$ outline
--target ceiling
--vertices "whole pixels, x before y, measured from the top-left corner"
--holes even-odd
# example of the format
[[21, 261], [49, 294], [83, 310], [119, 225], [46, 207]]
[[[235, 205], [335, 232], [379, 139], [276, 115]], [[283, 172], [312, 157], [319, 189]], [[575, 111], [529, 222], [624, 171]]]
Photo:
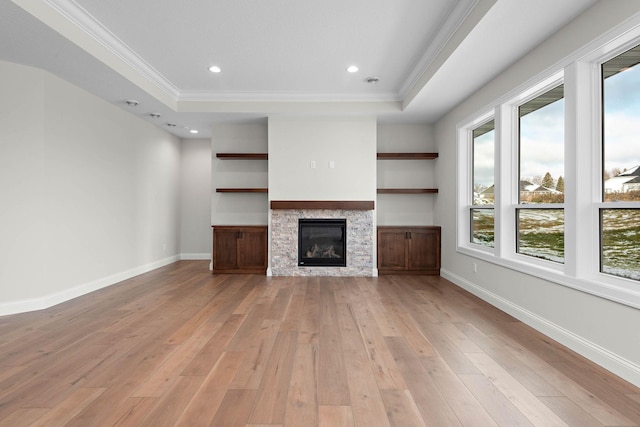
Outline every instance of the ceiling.
[[[326, 0], [317, 3], [306, 0], [219, 0], [180, 2], [176, 0], [0, 0], [0, 59], [42, 68], [183, 138], [210, 136], [210, 128], [217, 123], [252, 121], [279, 114], [348, 115], [377, 115], [381, 122], [433, 122], [597, 1], [594, 0]], [[222, 68], [219, 74], [207, 70], [212, 64]], [[356, 64], [360, 70], [350, 74], [345, 69]], [[137, 107], [128, 106], [125, 100], [138, 100]], [[378, 79], [377, 83], [366, 82], [371, 76]]]

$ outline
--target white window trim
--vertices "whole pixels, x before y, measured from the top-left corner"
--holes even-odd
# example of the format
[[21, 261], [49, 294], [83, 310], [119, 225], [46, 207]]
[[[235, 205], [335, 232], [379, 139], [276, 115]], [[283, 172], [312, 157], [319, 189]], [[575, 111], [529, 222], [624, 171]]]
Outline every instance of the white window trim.
[[[458, 146], [457, 249], [459, 253], [633, 307], [640, 308], [640, 282], [606, 274], [600, 272], [600, 253], [599, 209], [604, 208], [640, 208], [640, 202], [598, 203], [602, 184], [600, 178], [601, 152], [599, 70], [600, 64], [640, 43], [640, 17], [635, 17], [552, 67], [546, 72], [526, 82], [457, 126]], [[515, 253], [515, 210], [518, 206], [516, 184], [518, 180], [515, 126], [514, 107], [534, 97], [561, 74], [564, 74], [565, 96], [565, 202], [562, 206], [565, 211], [565, 264], [537, 259]], [[473, 190], [471, 172], [472, 130], [492, 117], [496, 120], [495, 206], [495, 248], [483, 247], [470, 242], [470, 202]], [[519, 205], [529, 209], [533, 205]]]
[[[479, 115], [470, 122], [468, 126], [462, 128], [458, 126], [458, 141], [464, 141], [459, 146], [459, 152], [464, 154], [460, 158], [464, 163], [458, 170], [457, 176], [459, 185], [457, 186], [458, 213], [457, 218], [463, 218], [463, 220], [459, 220], [457, 226], [457, 247], [461, 247], [473, 245], [478, 251], [492, 253], [494, 252], [494, 248], [478, 245], [471, 243], [471, 236], [469, 231], [469, 227], [471, 222], [470, 213], [471, 202], [473, 199], [473, 143], [472, 130], [493, 119], [493, 111], [489, 111]], [[491, 206], [482, 206], [487, 208]]]
[[526, 204], [520, 203], [519, 144], [519, 107], [529, 101], [564, 83], [564, 74], [562, 70], [554, 73], [502, 105], [501, 119], [506, 116], [507, 122], [502, 125], [503, 135], [510, 135], [505, 142], [500, 144], [500, 149], [503, 154], [502, 159], [508, 159], [506, 163], [501, 161], [500, 172], [506, 179], [501, 181], [507, 191], [501, 193], [505, 202], [502, 211], [506, 214], [504, 218], [505, 222], [501, 222], [501, 231], [510, 230], [505, 235], [508, 241], [504, 243], [505, 239], [501, 239], [501, 243], [506, 244], [503, 256], [551, 270], [560, 272], [564, 271], [564, 264], [535, 258], [517, 252], [517, 241], [516, 210], [521, 209], [564, 209], [564, 204]]

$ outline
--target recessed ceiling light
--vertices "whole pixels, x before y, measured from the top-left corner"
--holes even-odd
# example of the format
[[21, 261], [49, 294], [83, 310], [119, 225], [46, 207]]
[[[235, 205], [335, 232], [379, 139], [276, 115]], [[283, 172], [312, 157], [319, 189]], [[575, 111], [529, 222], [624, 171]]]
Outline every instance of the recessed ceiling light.
[[372, 84], [376, 84], [381, 80], [378, 77], [372, 76], [371, 77], [367, 77], [365, 80], [366, 83]]
[[354, 65], [352, 65], [348, 67], [347, 70], [350, 73], [354, 73], [358, 71], [358, 67]]
[[156, 113], [150, 113], [149, 116], [154, 119], [156, 119], [160, 118], [160, 114]]
[[166, 126], [171, 127], [176, 127], [176, 124], [174, 123], [167, 123]]
[[139, 102], [135, 100], [129, 99], [130, 100], [125, 100], [125, 102], [128, 106], [133, 107], [135, 107], [139, 105]]
[[198, 133], [198, 130], [193, 129], [189, 131], [191, 132], [189, 133], [196, 134]]
[[221, 68], [217, 66], [214, 65], [214, 66], [209, 67], [209, 71], [211, 71], [213, 73], [219, 73], [221, 72]]

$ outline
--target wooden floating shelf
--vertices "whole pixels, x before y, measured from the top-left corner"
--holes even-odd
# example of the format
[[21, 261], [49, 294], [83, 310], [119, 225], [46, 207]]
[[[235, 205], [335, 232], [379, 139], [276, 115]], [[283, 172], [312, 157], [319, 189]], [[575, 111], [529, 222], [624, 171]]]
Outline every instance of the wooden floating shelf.
[[351, 201], [347, 200], [343, 201], [322, 200], [273, 200], [270, 204], [271, 210], [288, 209], [329, 209], [360, 210], [373, 210], [375, 205], [375, 201]]
[[268, 188], [216, 188], [216, 192], [221, 193], [268, 193]]
[[429, 160], [438, 158], [438, 153], [377, 153], [377, 159], [380, 160], [421, 160], [425, 159]]
[[268, 153], [216, 153], [216, 157], [222, 159], [236, 159], [263, 160], [268, 160]]
[[427, 188], [385, 188], [383, 189], [381, 188], [376, 190], [378, 194], [437, 194], [439, 189]]

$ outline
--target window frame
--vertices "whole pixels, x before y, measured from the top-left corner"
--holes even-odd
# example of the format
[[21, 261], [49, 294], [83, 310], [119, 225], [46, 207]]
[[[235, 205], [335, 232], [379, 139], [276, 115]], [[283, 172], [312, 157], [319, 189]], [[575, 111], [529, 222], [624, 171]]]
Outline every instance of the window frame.
[[[640, 16], [586, 45], [538, 75], [522, 84], [457, 125], [458, 151], [458, 180], [459, 184], [457, 198], [457, 252], [481, 260], [640, 309], [640, 281], [611, 275], [600, 271], [601, 244], [600, 209], [614, 208], [640, 209], [640, 202], [602, 202], [602, 93], [600, 71], [602, 63], [640, 44]], [[565, 197], [563, 204], [519, 204], [515, 185], [519, 180], [517, 144], [517, 106], [549, 89], [560, 76], [564, 85], [565, 113], [565, 168], [564, 173]], [[475, 206], [469, 203], [469, 186], [472, 194], [472, 164], [469, 156], [472, 130], [491, 116], [496, 121], [495, 150], [494, 249], [470, 243], [470, 211]], [[518, 208], [531, 209], [533, 205], [538, 209], [563, 207], [565, 215], [565, 264], [538, 259], [517, 253], [515, 249], [515, 220]]]
[[640, 288], [640, 280], [629, 279], [603, 272], [603, 266], [602, 262], [603, 254], [603, 244], [602, 239], [603, 231], [601, 219], [601, 215], [604, 210], [625, 209], [640, 210], [640, 201], [604, 201], [605, 196], [604, 181], [602, 177], [605, 166], [605, 162], [604, 153], [605, 149], [604, 132], [604, 92], [602, 74], [602, 65], [608, 61], [629, 50], [640, 45], [640, 34], [638, 36], [617, 46], [605, 55], [601, 55], [594, 61], [594, 78], [597, 79], [597, 99], [593, 108], [597, 110], [598, 124], [599, 172], [597, 186], [597, 197], [594, 197], [594, 203], [595, 215], [598, 220], [598, 227], [597, 231], [598, 241], [597, 276], [607, 278], [617, 285], [623, 285], [629, 281], [637, 283]]
[[[458, 181], [465, 184], [457, 186], [458, 190], [458, 200], [463, 200], [463, 202], [458, 204], [458, 218], [465, 218], [465, 221], [458, 221], [457, 226], [457, 247], [470, 247], [474, 250], [483, 253], [493, 254], [496, 246], [492, 247], [480, 245], [473, 242], [472, 227], [472, 210], [477, 206], [473, 204], [474, 182], [474, 169], [473, 146], [474, 142], [473, 133], [474, 130], [490, 121], [495, 119], [492, 110], [479, 115], [469, 122], [467, 126], [458, 129], [458, 140], [463, 142], [460, 147], [460, 151], [463, 155], [465, 163], [464, 167], [458, 167]], [[495, 238], [495, 198], [494, 200], [494, 240]], [[494, 154], [495, 152], [495, 140], [494, 138]], [[495, 162], [494, 164], [494, 178], [495, 176]], [[466, 239], [466, 241], [461, 241], [461, 239]]]

